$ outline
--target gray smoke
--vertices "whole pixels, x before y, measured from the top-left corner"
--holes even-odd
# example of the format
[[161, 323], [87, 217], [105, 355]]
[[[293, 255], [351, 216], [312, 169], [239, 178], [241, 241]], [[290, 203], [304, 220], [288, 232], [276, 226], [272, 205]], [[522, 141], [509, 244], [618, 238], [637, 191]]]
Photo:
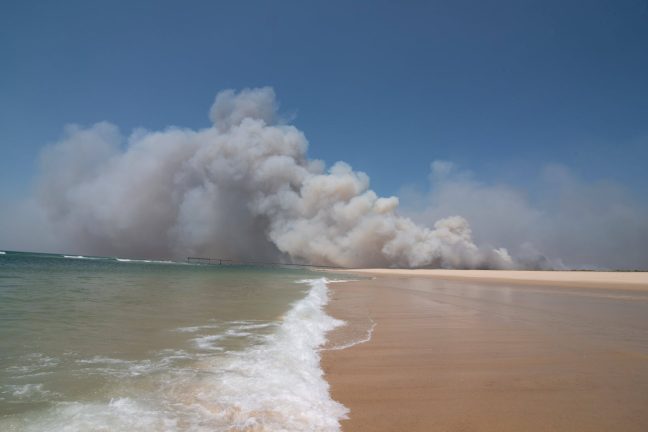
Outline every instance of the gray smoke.
[[467, 220], [454, 215], [435, 221], [431, 230], [397, 213], [397, 197], [380, 198], [370, 189], [367, 175], [340, 161], [327, 169], [321, 161], [307, 159], [307, 139], [297, 128], [282, 123], [278, 115], [274, 92], [270, 87], [236, 92], [230, 90], [219, 93], [209, 114], [214, 126], [200, 130], [172, 128], [155, 132], [136, 130], [125, 140], [116, 127], [107, 123], [98, 123], [88, 128], [68, 127], [62, 140], [46, 149], [42, 155], [42, 173], [38, 188], [38, 202], [44, 209], [52, 229], [62, 241], [59, 247], [91, 254], [137, 257], [183, 257], [191, 255], [224, 257], [242, 260], [276, 260], [347, 267], [370, 266], [497, 268], [514, 267], [514, 262], [504, 249], [481, 249], [473, 243]]
[[621, 186], [610, 181], [583, 181], [567, 167], [553, 164], [545, 166], [536, 182], [533, 196], [511, 185], [486, 183], [478, 180], [470, 173], [446, 161], [434, 161], [431, 166], [429, 191], [425, 192], [404, 189], [401, 194], [404, 213], [421, 225], [454, 214], [460, 214], [469, 220], [474, 231], [474, 240], [483, 245], [495, 244], [508, 249], [521, 267], [552, 268], [645, 269], [648, 263], [648, 208]]

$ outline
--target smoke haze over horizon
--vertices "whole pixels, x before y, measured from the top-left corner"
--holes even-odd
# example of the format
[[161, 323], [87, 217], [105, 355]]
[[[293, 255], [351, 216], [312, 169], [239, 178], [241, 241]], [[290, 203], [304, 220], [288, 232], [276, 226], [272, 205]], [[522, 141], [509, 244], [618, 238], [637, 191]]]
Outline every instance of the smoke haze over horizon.
[[0, 227], [0, 247], [9, 246], [111, 256], [161, 258], [182, 258], [192, 255], [354, 267], [373, 266], [475, 268], [556, 268], [565, 265], [635, 267], [647, 262], [648, 223], [645, 210], [615, 188], [583, 185], [562, 167], [547, 167], [547, 178], [555, 198], [541, 208], [532, 205], [519, 191], [507, 186], [483, 185], [444, 160], [432, 163], [430, 193], [405, 193], [406, 207], [399, 212], [398, 197], [380, 197], [370, 189], [369, 177], [340, 161], [327, 168], [323, 162], [308, 158], [308, 143], [303, 133], [281, 119], [272, 87], [219, 92], [209, 114], [213, 126], [199, 130], [172, 127], [159, 131], [135, 130], [126, 139], [115, 125], [102, 121], [89, 127], [67, 126], [63, 139], [43, 149], [36, 193], [11, 210]]
[[515, 185], [504, 183], [488, 183], [478, 180], [470, 171], [462, 169], [451, 162], [436, 160], [431, 165], [428, 190], [422, 191], [406, 187], [401, 190], [402, 212], [418, 223], [423, 225], [451, 214], [460, 214], [469, 221], [473, 229], [475, 242], [481, 245], [496, 245], [507, 249], [521, 267], [539, 268], [600, 269], [648, 269], [648, 208], [619, 184], [609, 181], [585, 181], [567, 167], [559, 164], [550, 164], [542, 167], [533, 195]]

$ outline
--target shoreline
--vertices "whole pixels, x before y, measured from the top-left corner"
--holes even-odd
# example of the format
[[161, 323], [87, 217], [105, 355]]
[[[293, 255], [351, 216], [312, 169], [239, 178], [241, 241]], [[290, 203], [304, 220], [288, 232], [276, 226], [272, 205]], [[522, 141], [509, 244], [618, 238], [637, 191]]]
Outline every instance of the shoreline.
[[[331, 388], [331, 397], [350, 409], [349, 419], [341, 422], [343, 431], [429, 431], [438, 430], [521, 431], [603, 431], [610, 430], [641, 431], [648, 428], [648, 335], [648, 273], [554, 272], [491, 272], [487, 277], [479, 271], [391, 270], [362, 269], [345, 272], [375, 278], [330, 285], [329, 315], [350, 322], [345, 331], [356, 331], [356, 339], [372, 321], [376, 324], [370, 341], [340, 350], [323, 350], [322, 367]], [[563, 273], [588, 277], [584, 278], [563, 277]], [[340, 335], [335, 331], [330, 336], [334, 341]]]
[[550, 284], [565, 287], [603, 288], [608, 289], [629, 289], [648, 290], [648, 272], [634, 271], [630, 272], [616, 271], [611, 272], [599, 271], [540, 271], [518, 270], [457, 270], [435, 269], [368, 269], [345, 270], [344, 273], [360, 275], [381, 276], [425, 277], [443, 280], [474, 281], [481, 283], [493, 283], [497, 284], [510, 283], [528, 285], [546, 285]]

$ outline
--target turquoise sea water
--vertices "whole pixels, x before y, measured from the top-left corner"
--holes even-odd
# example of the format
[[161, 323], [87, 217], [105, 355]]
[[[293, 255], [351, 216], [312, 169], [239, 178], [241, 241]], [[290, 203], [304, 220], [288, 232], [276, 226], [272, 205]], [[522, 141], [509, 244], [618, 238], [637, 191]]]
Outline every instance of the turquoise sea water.
[[151, 262], [57, 255], [7, 252], [0, 254], [0, 430], [31, 431], [94, 431], [335, 430], [346, 409], [328, 398], [328, 387], [321, 375], [318, 350], [327, 331], [340, 324], [323, 312], [328, 292], [321, 274], [312, 271], [265, 267], [199, 265], [164, 262]]

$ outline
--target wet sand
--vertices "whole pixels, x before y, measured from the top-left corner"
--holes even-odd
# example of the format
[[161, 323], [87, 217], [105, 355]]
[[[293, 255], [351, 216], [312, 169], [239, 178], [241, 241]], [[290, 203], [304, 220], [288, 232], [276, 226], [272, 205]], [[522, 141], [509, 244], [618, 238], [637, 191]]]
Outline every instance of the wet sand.
[[350, 326], [331, 336], [333, 341], [344, 339], [344, 332], [364, 333], [372, 321], [376, 324], [371, 341], [342, 350], [324, 351], [323, 364], [334, 398], [351, 409], [350, 419], [341, 423], [344, 431], [639, 431], [648, 431], [648, 275], [639, 273], [603, 273], [598, 283], [593, 272], [586, 281], [560, 280], [559, 272], [534, 272], [540, 276], [531, 281], [507, 279], [507, 275], [493, 272], [489, 282], [456, 272], [451, 278], [417, 272], [373, 273], [377, 279], [333, 285], [329, 313], [350, 322]]

